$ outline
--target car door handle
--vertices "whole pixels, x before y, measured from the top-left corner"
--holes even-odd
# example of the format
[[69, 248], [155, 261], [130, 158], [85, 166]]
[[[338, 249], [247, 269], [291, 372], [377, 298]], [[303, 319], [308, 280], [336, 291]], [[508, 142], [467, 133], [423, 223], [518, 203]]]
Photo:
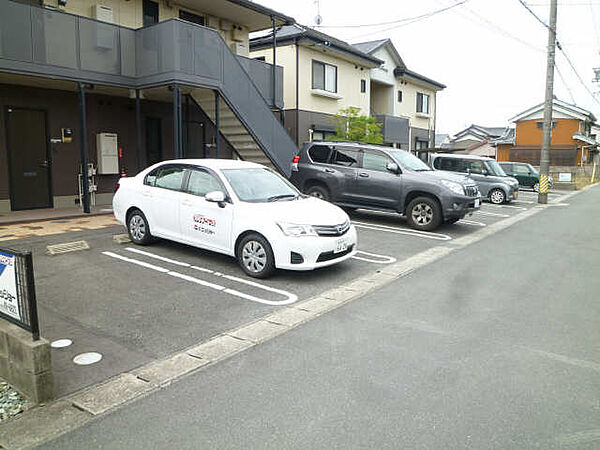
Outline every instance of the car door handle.
[[143, 196], [148, 197], [152, 197], [152, 194], [150, 192], [146, 191], [145, 190], [142, 194]]
[[187, 200], [182, 200], [181, 203], [183, 206], [192, 206], [192, 205], [191, 201]]
[[369, 174], [364, 172], [360, 172], [359, 175], [360, 177], [367, 178], [369, 177]]
[[335, 171], [335, 170], [327, 168], [325, 168], [324, 171], [328, 173], [334, 173]]

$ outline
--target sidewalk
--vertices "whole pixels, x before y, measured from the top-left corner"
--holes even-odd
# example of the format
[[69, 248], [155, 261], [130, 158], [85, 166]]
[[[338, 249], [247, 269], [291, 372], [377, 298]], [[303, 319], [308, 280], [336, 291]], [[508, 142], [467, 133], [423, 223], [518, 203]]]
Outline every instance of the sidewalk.
[[105, 215], [112, 214], [112, 207], [109, 205], [96, 206], [91, 208], [91, 213], [85, 214], [80, 207], [60, 208], [50, 208], [16, 211], [0, 214], [0, 226], [11, 224], [26, 223], [50, 220], [55, 219], [62, 219], [80, 217], [87, 217], [99, 215]]

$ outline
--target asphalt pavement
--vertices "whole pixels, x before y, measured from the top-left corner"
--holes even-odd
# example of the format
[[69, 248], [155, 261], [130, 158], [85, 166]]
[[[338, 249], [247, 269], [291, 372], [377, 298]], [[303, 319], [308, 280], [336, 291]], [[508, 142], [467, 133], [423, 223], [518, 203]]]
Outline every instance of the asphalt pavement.
[[[471, 245], [299, 327], [215, 365], [203, 369], [140, 400], [124, 406], [44, 445], [48, 448], [453, 448], [493, 449], [554, 448], [597, 449], [600, 445], [600, 277], [600, 189], [595, 187]], [[518, 214], [519, 209], [488, 207], [468, 220], [481, 223], [497, 218], [493, 214]], [[465, 224], [450, 231], [439, 230], [439, 235], [459, 236], [462, 228], [481, 226]], [[448, 240], [438, 240], [431, 245], [451, 245]], [[354, 221], [368, 222], [370, 217], [353, 217]]]

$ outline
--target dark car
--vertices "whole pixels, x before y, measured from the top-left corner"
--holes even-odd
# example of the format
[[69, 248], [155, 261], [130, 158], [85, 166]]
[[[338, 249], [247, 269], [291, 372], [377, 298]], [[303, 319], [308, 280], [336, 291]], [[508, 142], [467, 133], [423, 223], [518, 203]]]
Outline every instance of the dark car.
[[[539, 173], [531, 164], [519, 162], [498, 162], [507, 175], [509, 175], [517, 179], [521, 187], [532, 188], [535, 192], [539, 192], [539, 185], [540, 177]], [[552, 178], [549, 179], [550, 187], [552, 184]]]
[[293, 161], [291, 181], [303, 192], [332, 202], [350, 210], [358, 208], [399, 213], [405, 216], [410, 226], [416, 229], [429, 231], [434, 229], [444, 222], [454, 223], [480, 207], [481, 197], [474, 181], [464, 176], [435, 171], [417, 157], [405, 151], [387, 147], [347, 142], [315, 142], [306, 144]]

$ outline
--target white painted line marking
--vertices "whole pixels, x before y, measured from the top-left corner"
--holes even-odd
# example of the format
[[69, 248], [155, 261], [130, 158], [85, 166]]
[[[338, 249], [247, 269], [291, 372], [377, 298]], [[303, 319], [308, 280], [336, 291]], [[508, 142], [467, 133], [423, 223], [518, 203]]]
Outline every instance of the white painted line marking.
[[479, 210], [480, 211], [476, 211], [476, 213], [481, 215], [488, 216], [499, 217], [506, 218], [510, 217], [510, 215], [504, 214], [495, 213]]
[[468, 220], [466, 219], [462, 219], [457, 222], [459, 224], [460, 224], [476, 226], [484, 227], [487, 226], [486, 224], [481, 222]]
[[421, 231], [417, 230], [400, 229], [400, 228], [393, 227], [365, 222], [359, 222], [353, 221], [352, 223], [359, 228], [369, 229], [378, 231], [398, 234], [402, 234], [411, 236], [424, 238], [436, 240], [450, 240], [452, 239], [449, 235]]
[[569, 203], [559, 202], [552, 202], [547, 204], [549, 205], [547, 206], [570, 206], [570, 204]]
[[129, 258], [110, 252], [106, 251], [101, 254], [111, 257], [127, 262], [134, 264], [164, 273], [168, 273], [170, 271], [161, 267], [157, 266], [141, 261]]
[[534, 201], [522, 200], [514, 200], [511, 202], [516, 203], [532, 204], [536, 203]]
[[126, 250], [165, 262], [199, 271], [240, 283], [242, 283], [266, 291], [275, 293], [287, 298], [278, 302], [264, 299], [216, 284], [205, 281], [195, 277], [172, 271], [140, 261], [115, 254], [111, 252], [103, 252], [103, 254], [136, 264], [162, 272], [177, 278], [197, 284], [242, 298], [264, 304], [271, 305], [286, 305], [294, 303], [298, 300], [298, 296], [287, 291], [274, 288], [252, 281], [225, 274], [200, 267], [145, 251], [129, 247]]
[[72, 344], [72, 340], [68, 339], [59, 339], [54, 341], [50, 344], [52, 348], [64, 348], [68, 347]]
[[509, 208], [522, 210], [526, 210], [527, 208], [519, 206], [507, 205], [497, 205], [491, 204], [489, 205], [485, 205], [487, 206], [497, 208]]
[[390, 264], [396, 262], [397, 260], [396, 258], [388, 256], [365, 252], [363, 251], [358, 251], [355, 253], [374, 257], [372, 258], [358, 256], [354, 256], [351, 258], [372, 263], [381, 264]]
[[73, 358], [73, 362], [78, 365], [88, 365], [93, 364], [99, 362], [102, 358], [102, 354], [95, 352], [89, 352], [83, 353], [78, 355]]

